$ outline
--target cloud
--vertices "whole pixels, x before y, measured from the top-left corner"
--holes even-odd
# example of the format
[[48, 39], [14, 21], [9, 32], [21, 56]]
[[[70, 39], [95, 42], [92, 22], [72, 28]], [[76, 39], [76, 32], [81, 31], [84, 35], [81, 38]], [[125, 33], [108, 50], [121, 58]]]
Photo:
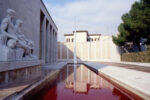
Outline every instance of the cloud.
[[45, 0], [45, 4], [49, 11], [56, 24], [57, 25], [59, 30], [58, 33], [58, 40], [63, 41], [64, 37], [64, 34], [69, 33], [71, 33], [75, 28], [75, 16], [76, 18], [76, 25], [78, 30], [88, 30], [90, 34], [91, 33], [99, 33], [105, 35], [111, 35], [117, 33], [117, 28], [118, 26], [121, 22], [121, 15], [129, 11], [131, 7], [131, 4], [138, 0], [76, 0], [78, 1], [69, 2], [62, 5], [60, 4], [51, 4], [50, 2], [46, 1]]

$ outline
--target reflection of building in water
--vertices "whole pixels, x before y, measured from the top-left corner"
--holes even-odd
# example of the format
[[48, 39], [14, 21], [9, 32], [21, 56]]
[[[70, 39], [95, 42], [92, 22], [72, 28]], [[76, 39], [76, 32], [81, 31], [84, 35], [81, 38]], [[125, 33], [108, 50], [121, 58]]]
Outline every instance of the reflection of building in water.
[[[113, 90], [114, 86], [109, 83], [94, 72], [89, 69], [83, 65], [78, 65], [77, 67], [76, 80], [78, 92], [79, 92], [79, 89], [82, 93], [85, 89], [87, 93], [89, 87], [90, 90], [90, 88], [97, 89], [104, 88], [108, 89]], [[60, 77], [60, 79], [64, 81], [66, 89], [67, 88], [74, 88], [74, 77], [73, 68], [71, 64], [70, 65], [68, 64], [62, 71]], [[86, 86], [86, 90], [85, 88]]]
[[[88, 31], [76, 31], [76, 49], [78, 60], [88, 61], [92, 61], [109, 60], [118, 60], [116, 61], [120, 60], [120, 55], [118, 47], [114, 44], [112, 40], [112, 36], [104, 36], [100, 34], [89, 34]], [[61, 60], [71, 60], [73, 59], [74, 45], [74, 32], [71, 34], [65, 34], [65, 42], [58, 42], [58, 59]]]
[[[88, 93], [89, 88], [90, 89], [95, 89], [93, 90], [97, 89], [97, 90], [99, 89], [103, 91], [103, 90], [106, 91], [111, 91], [114, 96], [115, 94], [118, 98], [118, 100], [133, 100], [133, 98], [126, 93], [124, 92], [120, 89], [116, 87], [104, 79], [84, 65], [79, 64], [77, 65], [76, 76], [77, 74], [76, 79], [76, 91], [74, 90], [75, 92], [80, 93]], [[69, 64], [65, 67], [64, 67], [60, 73], [59, 78], [60, 80], [58, 81], [62, 82], [63, 80], [64, 84], [64, 87], [68, 89], [74, 89], [74, 79], [73, 64]]]

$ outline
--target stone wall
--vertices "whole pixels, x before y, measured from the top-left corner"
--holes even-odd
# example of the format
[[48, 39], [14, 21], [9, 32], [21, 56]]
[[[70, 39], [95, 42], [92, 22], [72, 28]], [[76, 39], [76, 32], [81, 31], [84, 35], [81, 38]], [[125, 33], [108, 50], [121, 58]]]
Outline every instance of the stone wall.
[[[93, 42], [86, 42], [78, 43], [77, 41], [76, 46], [77, 46], [76, 48], [77, 56], [78, 60], [87, 61], [120, 61], [120, 53], [118, 48], [112, 41], [112, 37], [110, 36], [108, 37], [107, 38], [96, 42], [97, 41]], [[57, 49], [58, 53], [58, 60], [72, 60], [73, 58], [74, 47], [74, 43], [68, 43], [62, 42], [58, 42], [58, 51]]]
[[11, 84], [19, 81], [23, 82], [39, 78], [41, 77], [41, 61], [20, 61], [18, 62], [1, 62], [0, 65], [1, 66], [0, 71], [0, 86], [3, 85]]
[[6, 10], [9, 8], [15, 10], [16, 12], [14, 23], [15, 25], [15, 20], [17, 19], [21, 19], [23, 22], [22, 31], [29, 40], [33, 40], [35, 44], [35, 49], [34, 54], [40, 59], [44, 60], [44, 63], [52, 63], [56, 62], [57, 38], [57, 33], [58, 29], [46, 8], [42, 1], [43, 0], [0, 0], [0, 24], [2, 20], [2, 19], [6, 17]]

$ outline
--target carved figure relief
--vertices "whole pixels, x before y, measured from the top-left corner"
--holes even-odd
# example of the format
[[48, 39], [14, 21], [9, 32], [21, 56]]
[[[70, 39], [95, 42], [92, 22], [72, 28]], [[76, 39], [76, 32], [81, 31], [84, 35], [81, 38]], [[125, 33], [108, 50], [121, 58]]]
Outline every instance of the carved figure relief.
[[23, 23], [23, 21], [19, 19], [15, 21], [17, 22], [16, 23], [14, 26], [13, 21], [15, 13], [15, 11], [11, 9], [7, 9], [7, 14], [6, 18], [3, 19], [1, 24], [0, 27], [0, 61], [4, 61], [21, 60], [32, 60], [37, 59], [37, 57], [33, 55], [34, 47], [34, 42], [26, 38], [24, 34], [22, 33], [21, 28], [21, 27]]

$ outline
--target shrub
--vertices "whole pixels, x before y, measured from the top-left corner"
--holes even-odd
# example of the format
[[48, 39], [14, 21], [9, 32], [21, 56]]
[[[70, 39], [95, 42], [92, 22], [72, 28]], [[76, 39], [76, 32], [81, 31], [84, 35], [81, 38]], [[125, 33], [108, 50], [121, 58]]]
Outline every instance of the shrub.
[[130, 53], [125, 53], [121, 55], [121, 61], [135, 62], [147, 62], [148, 63], [149, 62], [150, 64], [150, 50], [142, 52]]

